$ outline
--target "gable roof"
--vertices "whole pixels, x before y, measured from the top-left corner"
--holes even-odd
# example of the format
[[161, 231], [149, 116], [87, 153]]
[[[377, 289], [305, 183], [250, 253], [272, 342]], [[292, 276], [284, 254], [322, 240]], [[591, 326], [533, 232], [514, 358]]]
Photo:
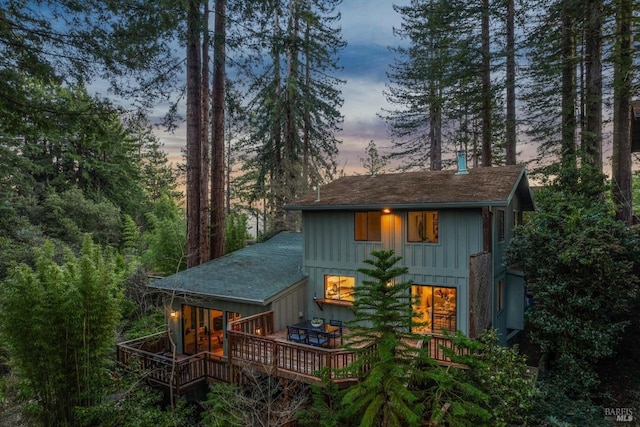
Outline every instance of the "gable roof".
[[246, 303], [265, 304], [282, 291], [306, 279], [301, 267], [302, 261], [302, 233], [283, 232], [262, 243], [258, 243], [241, 249], [226, 255], [153, 282], [148, 285], [150, 287], [170, 291], [174, 290], [180, 294], [187, 293], [227, 300], [233, 300]]
[[516, 193], [522, 196], [523, 210], [533, 210], [534, 206], [524, 165], [477, 168], [470, 169], [468, 174], [456, 174], [456, 170], [426, 171], [376, 175], [372, 176], [349, 176], [340, 178], [324, 186], [320, 187], [319, 191], [310, 193], [293, 201], [285, 208], [293, 210], [380, 209], [384, 207], [411, 208], [477, 207], [486, 206], [507, 206]]

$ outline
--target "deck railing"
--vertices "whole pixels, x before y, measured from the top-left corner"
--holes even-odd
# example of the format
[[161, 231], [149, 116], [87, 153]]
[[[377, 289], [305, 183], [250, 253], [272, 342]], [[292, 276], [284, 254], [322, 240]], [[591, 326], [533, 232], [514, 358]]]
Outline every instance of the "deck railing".
[[[289, 378], [319, 385], [321, 381], [317, 374], [324, 370], [332, 381], [346, 385], [358, 381], [371, 367], [365, 366], [355, 369], [356, 353], [343, 349], [329, 349], [290, 342], [274, 335], [274, 319], [272, 310], [230, 323], [227, 330], [228, 357], [205, 352], [190, 356], [171, 353], [172, 348], [167, 331], [118, 344], [117, 349], [117, 360], [129, 369], [144, 373], [151, 382], [173, 387], [179, 395], [204, 382], [233, 382], [231, 367], [239, 368], [246, 367], [264, 372], [272, 376]], [[463, 350], [455, 348], [452, 342], [443, 336], [433, 335], [427, 343], [430, 357], [440, 362], [450, 363], [441, 347], [451, 348], [461, 355]], [[375, 344], [364, 347], [365, 351], [376, 352]]]
[[149, 382], [156, 384], [172, 387], [178, 394], [182, 394], [203, 382], [230, 382], [230, 376], [229, 365], [225, 357], [208, 352], [203, 352], [192, 356], [178, 357], [170, 351], [170, 344], [167, 331], [159, 333], [118, 344], [117, 349], [117, 361], [129, 370], [140, 373], [145, 376]]

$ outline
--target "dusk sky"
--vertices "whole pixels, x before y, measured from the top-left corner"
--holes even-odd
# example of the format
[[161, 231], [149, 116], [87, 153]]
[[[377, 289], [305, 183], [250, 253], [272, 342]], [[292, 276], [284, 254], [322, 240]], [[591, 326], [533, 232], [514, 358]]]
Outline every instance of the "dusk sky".
[[[343, 142], [339, 148], [338, 166], [340, 170], [344, 165], [345, 173], [350, 174], [361, 169], [359, 158], [364, 157], [364, 151], [370, 140], [374, 140], [381, 152], [390, 145], [384, 122], [376, 115], [387, 105], [383, 92], [387, 80], [385, 74], [393, 60], [393, 55], [388, 48], [396, 45], [401, 41], [393, 33], [393, 27], [399, 27], [402, 18], [392, 9], [392, 4], [408, 4], [409, 0], [345, 0], [340, 8], [342, 15], [341, 25], [343, 38], [347, 43], [347, 47], [340, 53], [340, 64], [344, 69], [337, 75], [347, 83], [341, 87], [344, 101], [342, 112], [344, 117], [343, 130], [337, 137]], [[185, 125], [183, 122], [173, 135], [161, 132], [157, 132], [170, 156], [170, 161], [174, 163], [180, 161], [180, 149], [186, 147]]]

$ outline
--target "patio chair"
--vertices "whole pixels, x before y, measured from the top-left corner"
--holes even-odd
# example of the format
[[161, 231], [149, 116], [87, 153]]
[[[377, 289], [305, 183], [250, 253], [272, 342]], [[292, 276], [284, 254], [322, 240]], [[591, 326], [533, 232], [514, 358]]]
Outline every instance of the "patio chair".
[[[340, 338], [341, 344], [342, 346], [343, 340], [343, 336], [342, 338], [343, 332], [343, 320], [331, 319], [329, 323], [331, 326], [335, 326], [338, 327], [337, 334]], [[334, 334], [335, 338], [336, 334]]]
[[308, 338], [307, 334], [303, 331], [302, 331], [298, 328], [287, 326], [287, 339], [290, 341], [300, 343], [306, 343]]
[[328, 347], [329, 345], [329, 338], [327, 334], [321, 332], [315, 331], [309, 331], [308, 344], [318, 347]]

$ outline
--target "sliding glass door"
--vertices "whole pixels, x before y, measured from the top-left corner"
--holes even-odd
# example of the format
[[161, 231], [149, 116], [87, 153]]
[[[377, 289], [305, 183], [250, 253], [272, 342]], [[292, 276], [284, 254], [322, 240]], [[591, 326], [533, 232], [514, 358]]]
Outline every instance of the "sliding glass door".
[[[188, 305], [182, 305], [183, 321], [182, 329], [183, 333], [183, 354], [193, 355], [202, 352], [208, 352], [223, 355], [223, 344], [225, 336], [224, 329], [226, 325], [224, 321], [224, 311]], [[231, 316], [233, 319], [241, 317], [238, 313], [227, 312], [227, 317]]]

